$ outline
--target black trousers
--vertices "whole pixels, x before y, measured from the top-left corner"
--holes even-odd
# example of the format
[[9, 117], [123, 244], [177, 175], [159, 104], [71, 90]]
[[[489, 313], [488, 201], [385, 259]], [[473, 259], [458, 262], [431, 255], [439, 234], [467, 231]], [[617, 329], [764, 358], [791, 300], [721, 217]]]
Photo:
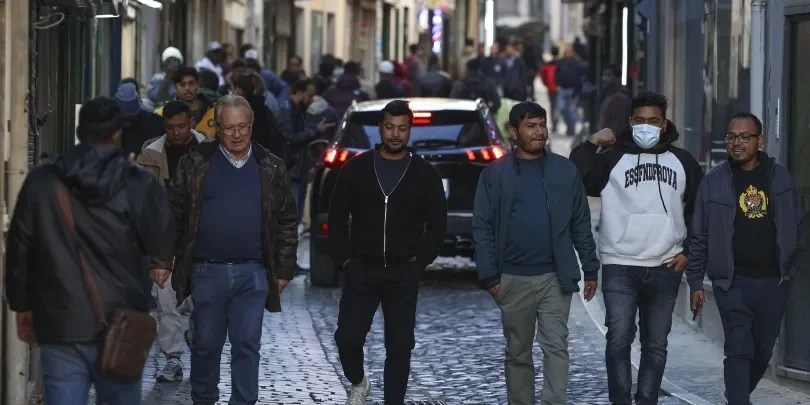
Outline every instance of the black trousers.
[[338, 348], [338, 352], [345, 376], [354, 385], [361, 383], [364, 375], [364, 355], [363, 348], [377, 309], [381, 304], [384, 318], [384, 337], [386, 352], [384, 372], [384, 404], [389, 405], [403, 405], [409, 377], [411, 353], [415, 344], [414, 334], [419, 282], [421, 269], [416, 269], [412, 263], [389, 267], [366, 265], [353, 260], [348, 265], [346, 277], [340, 301], [337, 330], [334, 337]]

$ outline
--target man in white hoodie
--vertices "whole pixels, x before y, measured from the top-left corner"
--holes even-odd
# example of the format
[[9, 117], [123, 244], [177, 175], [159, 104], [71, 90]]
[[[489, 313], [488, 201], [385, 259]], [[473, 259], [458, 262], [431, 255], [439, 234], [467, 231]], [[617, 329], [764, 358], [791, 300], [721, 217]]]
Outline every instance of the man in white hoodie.
[[[601, 130], [571, 152], [570, 158], [581, 172], [588, 195], [602, 198], [598, 243], [602, 265], [602, 289], [606, 311], [607, 340], [606, 351], [609, 397], [613, 405], [629, 405], [633, 403], [631, 396], [632, 380], [630, 357], [631, 346], [635, 338], [637, 311], [642, 350], [635, 403], [641, 405], [656, 405], [666, 363], [668, 335], [671, 329], [672, 314], [687, 261], [687, 247], [695, 198], [703, 173], [697, 161], [686, 151], [671, 144], [680, 137], [674, 124], [666, 119], [667, 99], [660, 94], [645, 92], [633, 97], [628, 125], [616, 136], [610, 128]], [[600, 146], [609, 148], [598, 154]]]

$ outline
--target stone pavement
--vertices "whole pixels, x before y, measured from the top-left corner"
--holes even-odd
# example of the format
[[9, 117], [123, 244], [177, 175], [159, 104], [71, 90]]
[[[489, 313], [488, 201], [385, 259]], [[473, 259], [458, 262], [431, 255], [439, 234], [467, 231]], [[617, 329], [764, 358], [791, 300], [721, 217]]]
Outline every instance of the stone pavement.
[[[417, 341], [413, 356], [408, 399], [414, 401], [445, 401], [449, 404], [506, 404], [503, 369], [503, 354], [504, 340], [500, 324], [500, 311], [486, 292], [477, 289], [474, 282], [426, 280], [421, 287], [417, 319]], [[579, 297], [574, 297], [569, 324], [570, 378], [568, 404], [608, 404], [604, 362], [604, 339], [586, 312]], [[336, 370], [341, 370], [332, 338], [335, 328], [340, 290], [311, 288], [306, 299], [315, 324], [315, 328]], [[384, 357], [383, 324], [382, 313], [378, 311], [374, 324], [367, 338], [366, 351], [367, 370], [373, 385], [372, 395], [374, 400], [381, 400]], [[537, 373], [536, 386], [538, 392], [542, 385], [542, 351], [535, 344], [534, 353]], [[683, 402], [673, 398], [662, 398], [660, 404], [679, 404]]]

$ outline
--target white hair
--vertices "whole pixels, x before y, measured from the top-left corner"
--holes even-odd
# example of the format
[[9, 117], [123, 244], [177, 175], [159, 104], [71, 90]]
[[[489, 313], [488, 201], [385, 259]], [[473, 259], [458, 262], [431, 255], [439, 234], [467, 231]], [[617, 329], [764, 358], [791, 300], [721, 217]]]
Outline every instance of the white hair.
[[246, 109], [249, 115], [251, 124], [254, 122], [254, 113], [248, 101], [243, 97], [230, 94], [222, 97], [217, 101], [214, 107], [214, 121], [218, 124], [220, 124], [220, 118], [223, 109], [227, 107], [238, 108], [242, 108]]

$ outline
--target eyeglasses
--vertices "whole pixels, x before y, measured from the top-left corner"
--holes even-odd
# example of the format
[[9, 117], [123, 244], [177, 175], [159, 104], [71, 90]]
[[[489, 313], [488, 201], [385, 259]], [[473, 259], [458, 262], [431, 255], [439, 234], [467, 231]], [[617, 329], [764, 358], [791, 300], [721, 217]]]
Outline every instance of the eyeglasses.
[[748, 144], [753, 137], [757, 137], [761, 134], [743, 133], [738, 134], [732, 133], [727, 133], [724, 139], [727, 144], [734, 144], [737, 139], [739, 139], [741, 143]]
[[246, 135], [250, 133], [250, 128], [251, 130], [252, 125], [248, 124], [241, 124], [243, 125], [236, 126], [220, 127], [222, 133], [226, 135], [233, 135], [237, 131], [242, 135]]

